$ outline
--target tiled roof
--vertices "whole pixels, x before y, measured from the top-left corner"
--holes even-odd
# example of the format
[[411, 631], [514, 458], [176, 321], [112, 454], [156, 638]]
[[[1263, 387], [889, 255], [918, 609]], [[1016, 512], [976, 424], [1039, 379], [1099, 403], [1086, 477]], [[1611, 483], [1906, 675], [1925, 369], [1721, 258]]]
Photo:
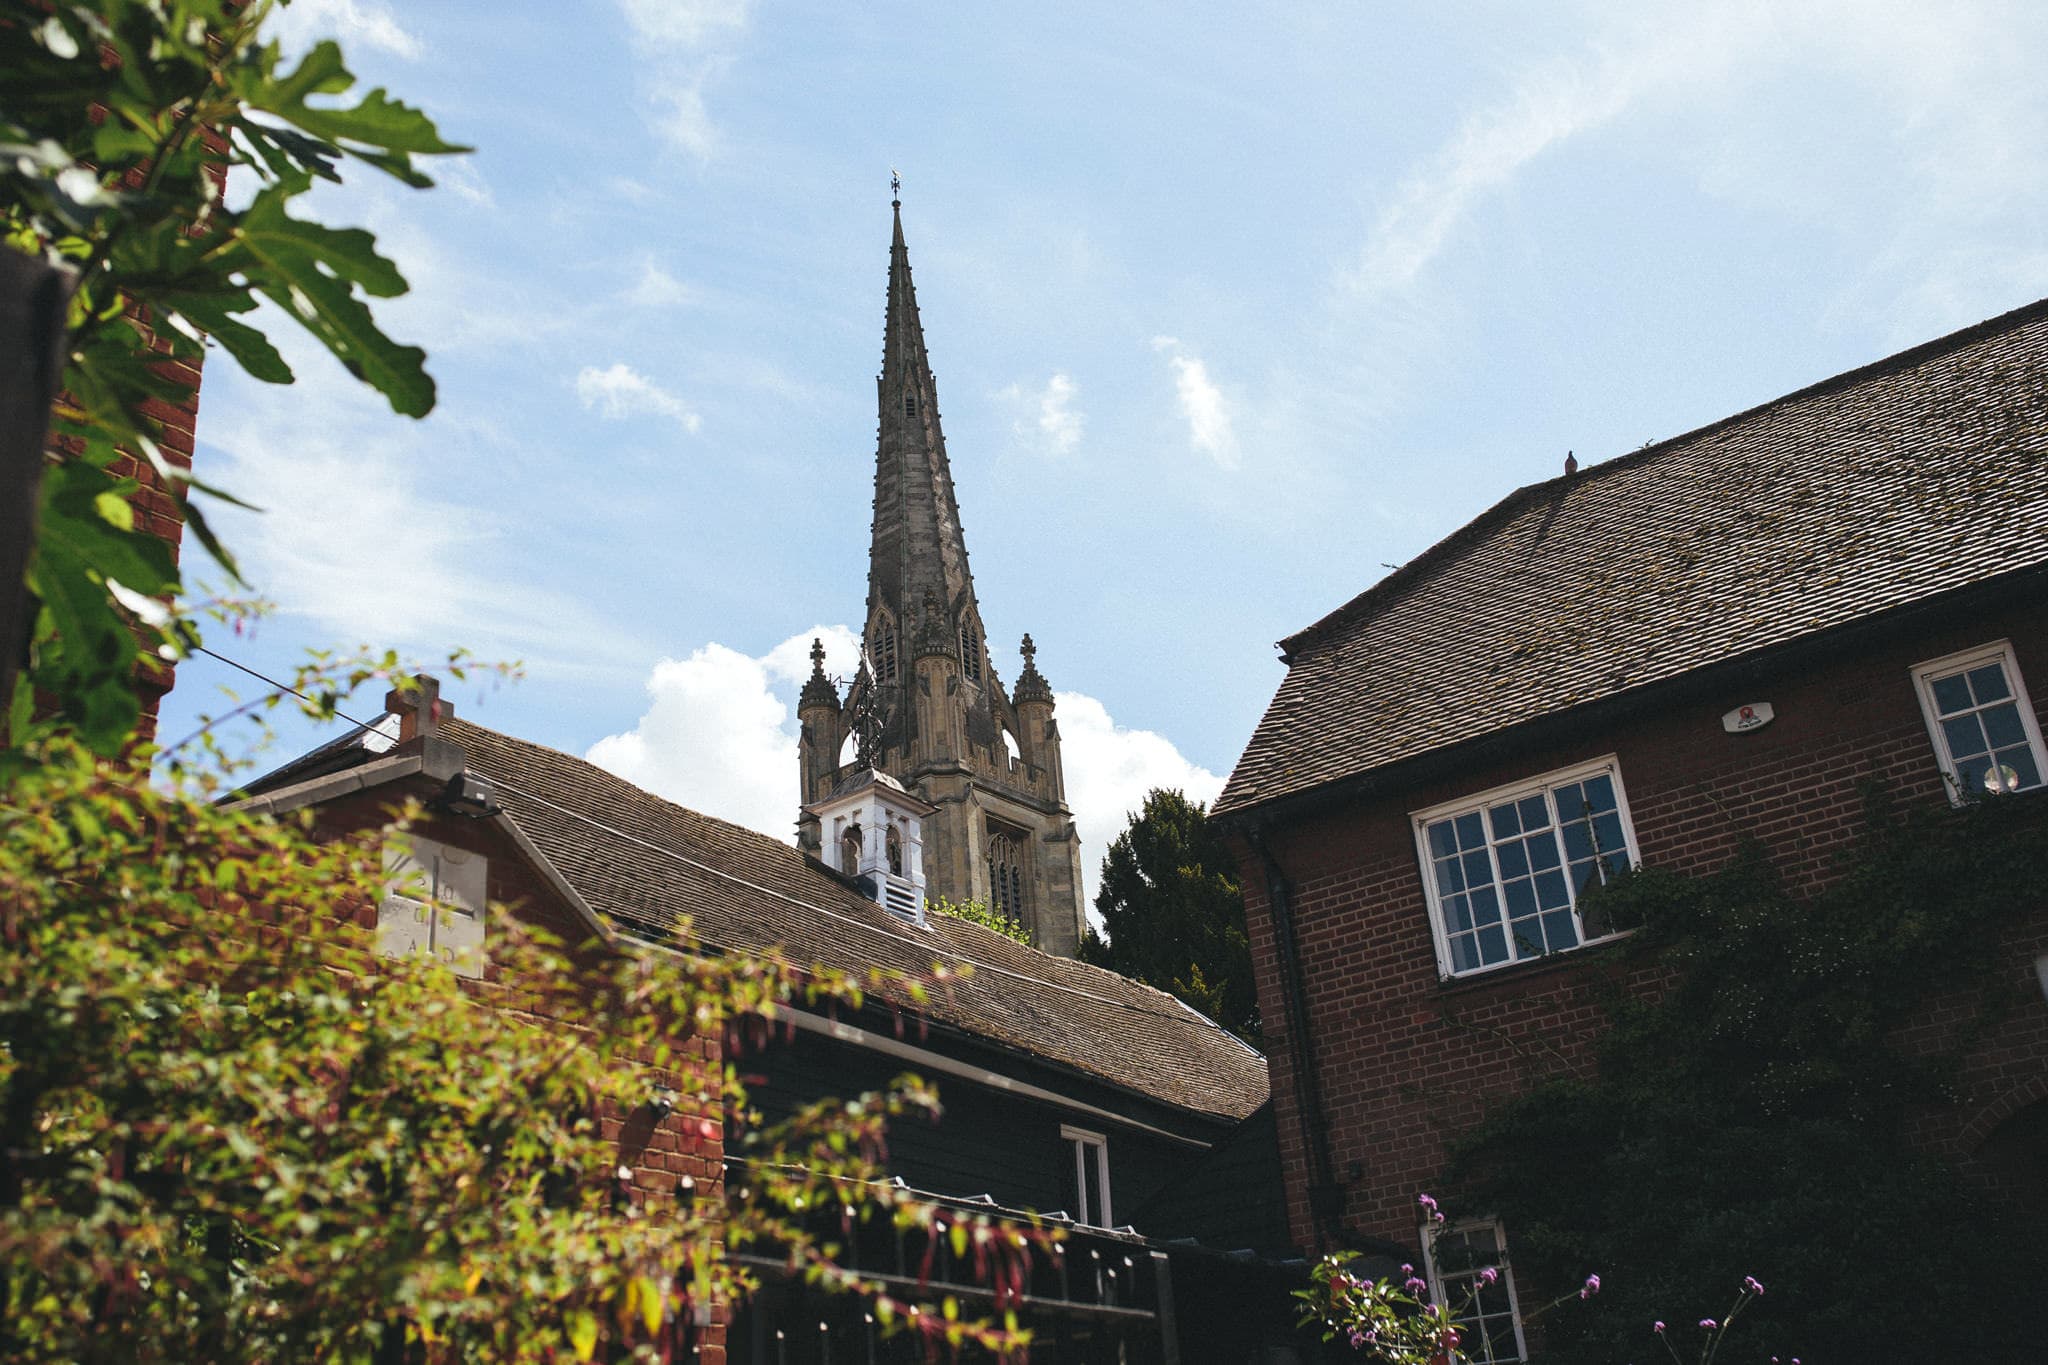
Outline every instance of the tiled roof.
[[1522, 489], [1323, 620], [1281, 643], [1290, 669], [1217, 802], [1217, 812], [1246, 809], [1691, 670], [2048, 562], [2048, 301], [2043, 301], [1599, 466]]
[[783, 842], [675, 805], [580, 759], [455, 719], [440, 733], [463, 748], [470, 769], [494, 779], [500, 803], [575, 890], [601, 915], [640, 935], [663, 939], [688, 915], [701, 942], [726, 949], [782, 948], [791, 961], [860, 973], [871, 965], [921, 975], [936, 962], [973, 964], [971, 976], [933, 991], [921, 1012], [936, 1023], [1067, 1067], [1184, 1110], [1239, 1120], [1267, 1098], [1266, 1062], [1259, 1054], [1169, 995], [1101, 969], [1038, 952], [973, 923], [935, 914], [924, 930], [899, 919]]

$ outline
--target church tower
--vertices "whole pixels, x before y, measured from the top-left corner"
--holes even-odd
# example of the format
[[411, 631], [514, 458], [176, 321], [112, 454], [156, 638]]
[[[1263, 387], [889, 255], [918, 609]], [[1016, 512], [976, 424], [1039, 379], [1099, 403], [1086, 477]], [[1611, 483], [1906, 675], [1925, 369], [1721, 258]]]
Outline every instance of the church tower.
[[[843, 751], [863, 725], [865, 759], [934, 811], [922, 821], [922, 864], [929, 896], [982, 902], [1024, 923], [1044, 951], [1072, 957], [1084, 930], [1079, 843], [1065, 797], [1053, 693], [1037, 667], [1031, 637], [1022, 638], [1024, 669], [1012, 694], [990, 667], [983, 620], [971, 576], [897, 204], [894, 209], [883, 361], [878, 381], [879, 426], [864, 642], [866, 661], [843, 701], [823, 670], [821, 648], [799, 702], [802, 805], [829, 803], [840, 786], [870, 771], [867, 763]], [[808, 809], [799, 817], [799, 845], [833, 865], [839, 849], [825, 850], [818, 814]]]

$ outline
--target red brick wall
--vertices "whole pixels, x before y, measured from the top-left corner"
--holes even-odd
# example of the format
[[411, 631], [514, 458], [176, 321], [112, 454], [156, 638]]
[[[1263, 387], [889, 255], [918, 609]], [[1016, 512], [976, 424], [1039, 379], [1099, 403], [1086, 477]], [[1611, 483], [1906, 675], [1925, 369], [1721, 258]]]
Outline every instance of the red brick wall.
[[[618, 1163], [632, 1170], [633, 1198], [655, 1215], [682, 1197], [723, 1201], [722, 1043], [718, 1037], [701, 1035], [671, 1042], [675, 1059], [665, 1068], [643, 1055], [648, 1094], [658, 1085], [676, 1090], [681, 1097], [674, 1112], [656, 1122], [649, 1111], [604, 1114], [603, 1136], [618, 1145]], [[487, 894], [492, 905], [502, 905], [524, 923], [575, 945], [589, 941], [590, 931], [493, 823], [431, 812], [410, 827], [416, 834], [487, 858]], [[358, 794], [320, 807], [318, 828], [326, 835], [379, 830], [389, 822], [389, 807], [400, 797], [388, 788]], [[529, 1003], [513, 982], [488, 968], [477, 992], [511, 1009], [525, 1009]], [[725, 1360], [725, 1309], [721, 1309], [693, 1360], [719, 1365]], [[359, 923], [375, 932], [376, 906], [359, 909]], [[679, 1190], [685, 1177], [694, 1183], [694, 1190]], [[694, 1068], [694, 1074], [684, 1074], [677, 1066]]]
[[[1317, 1056], [1335, 1180], [1343, 1187], [1342, 1220], [1348, 1231], [1415, 1243], [1415, 1198], [1441, 1171], [1447, 1138], [1472, 1126], [1493, 1102], [1551, 1074], [1588, 1067], [1600, 1019], [1587, 988], [1591, 974], [1621, 970], [1615, 956], [1596, 948], [1449, 983], [1440, 980], [1409, 812], [1614, 753], [1644, 862], [1691, 872], [1722, 863], [1745, 835], [1759, 838], [1790, 882], [1815, 882], [1859, 822], [1859, 785], [1877, 778], [1903, 801], [1942, 802], [1945, 794], [1909, 671], [1916, 663], [2009, 637], [2038, 713], [2048, 690], [2048, 626], [2037, 611], [2012, 610], [1857, 652], [1627, 722], [1597, 738], [1546, 747], [1287, 824], [1265, 836], [1292, 888], [1309, 1031]], [[2020, 1003], [1972, 1048], [1957, 1081], [1964, 1103], [1919, 1120], [1919, 1140], [1963, 1158], [2005, 1117], [2048, 1093], [2048, 1009], [2034, 980], [2033, 958], [2048, 950], [2048, 913], [2039, 908], [2008, 936], [1999, 985], [2019, 988]], [[1254, 962], [1269, 1039], [1291, 1233], [1312, 1248], [1308, 1172], [1263, 864], [1239, 841]], [[1941, 1000], [1907, 1031], [1908, 1044], [1933, 1050], [1954, 1037], [1972, 1001]], [[1718, 718], [1735, 705], [1771, 701], [1776, 721], [1748, 734], [1726, 734]]]

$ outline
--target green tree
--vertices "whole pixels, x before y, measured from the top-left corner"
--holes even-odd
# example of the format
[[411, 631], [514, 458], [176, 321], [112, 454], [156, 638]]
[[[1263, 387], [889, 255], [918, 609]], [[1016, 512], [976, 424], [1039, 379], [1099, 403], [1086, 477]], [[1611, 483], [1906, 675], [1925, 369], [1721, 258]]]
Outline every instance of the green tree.
[[1175, 790], [1154, 789], [1105, 855], [1096, 903], [1107, 934], [1089, 931], [1080, 948], [1081, 959], [1168, 991], [1239, 1036], [1254, 1040], [1259, 1034], [1259, 1012], [1246, 932], [1244, 906], [1233, 857], [1208, 821], [1205, 806]]
[[[235, 565], [190, 494], [215, 491], [161, 455], [156, 404], [175, 404], [190, 395], [189, 368], [207, 349], [225, 353], [256, 379], [288, 384], [293, 372], [251, 316], [267, 300], [271, 316], [302, 328], [403, 415], [424, 416], [436, 401], [422, 350], [395, 342], [378, 327], [366, 300], [401, 295], [408, 285], [365, 230], [328, 226], [292, 211], [316, 181], [338, 182], [351, 162], [420, 188], [432, 184], [414, 158], [465, 151], [443, 140], [428, 117], [377, 90], [347, 101], [354, 82], [335, 43], [322, 41], [293, 64], [262, 34], [274, 0], [57, 0], [0, 15], [0, 242], [60, 267], [73, 281], [51, 463], [43, 474], [38, 534], [27, 580], [34, 601], [29, 663], [10, 702], [17, 735], [37, 692], [102, 754], [127, 743], [139, 715], [133, 675], [160, 654], [174, 657], [197, 641], [194, 622], [148, 609], [148, 599], [174, 599], [184, 586], [168, 545], [137, 525], [138, 480], [116, 474], [125, 457], [145, 462], [182, 506], [189, 529], [231, 575]], [[231, 199], [221, 189], [229, 168], [243, 188]]]
[[[897, 1116], [935, 1113], [935, 1096], [914, 1077], [845, 1103], [820, 1103], [771, 1128], [758, 1125], [732, 1060], [738, 1044], [792, 1006], [858, 1003], [871, 987], [913, 1004], [921, 986], [795, 970], [774, 956], [574, 951], [494, 914], [487, 980], [468, 986], [439, 965], [379, 959], [364, 928], [384, 876], [376, 836], [316, 843], [302, 824], [247, 815], [149, 784], [145, 774], [60, 739], [43, 744], [0, 802], [0, 1357], [10, 1361], [530, 1361], [685, 1358], [699, 1308], [730, 1302], [754, 1283], [734, 1255], [769, 1256], [812, 1284], [867, 1294], [881, 1319], [914, 1326], [939, 1342], [1010, 1350], [1020, 1342], [1009, 1323], [962, 1316], [956, 1304], [871, 1282], [841, 1259], [855, 1221], [886, 1220], [924, 1237], [937, 1214], [884, 1179], [883, 1127]], [[748, 1173], [731, 1194], [671, 1177], [652, 1187], [620, 1179], [621, 1139], [606, 1118], [651, 1122], [648, 1100], [671, 1089], [678, 1123], [699, 1151], [716, 1155], [721, 1131]], [[996, 1286], [998, 1319], [1014, 1305], [1038, 1236], [1015, 1225], [947, 1212], [946, 1238]], [[697, 1041], [728, 1035], [724, 1064], [706, 1064]]]
[[2036, 1359], [2039, 1341], [2029, 1314], [1994, 1308], [1987, 1286], [2038, 1283], [2046, 1266], [2037, 1240], [1909, 1136], [1916, 1117], [1954, 1106], [1955, 1057], [1905, 1048], [1900, 1032], [1947, 992], [1967, 991], [1951, 1038], [1958, 1051], [2003, 1010], [2026, 1003], [1998, 984], [2007, 927], [2038, 907], [2048, 856], [2038, 802], [2020, 798], [1899, 815], [1874, 797], [1863, 839], [1821, 891], [1789, 887], [1755, 848], [1706, 877], [1646, 868], [1596, 893], [1614, 922], [1638, 925], [1613, 980], [1663, 984], [1651, 993], [1612, 988], [1597, 1074], [1553, 1080], [1500, 1107], [1455, 1151], [1448, 1195], [1501, 1215], [1514, 1241], [1516, 1272], [1536, 1286], [1565, 1284], [1593, 1265], [1605, 1279], [1602, 1312], [1569, 1305], [1547, 1325], [1545, 1359], [1591, 1364], [1658, 1354], [1647, 1325], [1662, 1318], [1687, 1342], [1694, 1320], [1723, 1318], [1730, 1287], [1749, 1275], [1766, 1285], [1728, 1349], [1744, 1356], [1869, 1361]]

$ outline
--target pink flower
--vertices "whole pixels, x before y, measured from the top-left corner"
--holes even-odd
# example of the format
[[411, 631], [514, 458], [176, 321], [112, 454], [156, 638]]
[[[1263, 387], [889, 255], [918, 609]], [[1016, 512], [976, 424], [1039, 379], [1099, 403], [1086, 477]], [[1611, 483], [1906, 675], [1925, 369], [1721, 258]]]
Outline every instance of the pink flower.
[[1479, 1284], [1490, 1287], [1498, 1281], [1499, 1273], [1497, 1269], [1492, 1267], [1486, 1267], [1480, 1271], [1476, 1278]]
[[1666, 1323], [1661, 1320], [1653, 1322], [1653, 1332], [1660, 1335], [1665, 1333], [1666, 1329]]
[[1599, 1292], [1601, 1287], [1600, 1275], [1595, 1273], [1588, 1275], [1579, 1293], [1579, 1297], [1584, 1300]]
[[1702, 1319], [1699, 1323], [1700, 1329], [1710, 1332], [1716, 1329], [1717, 1325], [1716, 1321], [1712, 1319]]
[[1745, 1276], [1743, 1282], [1745, 1290], [1754, 1295], [1761, 1296], [1764, 1292], [1764, 1288], [1759, 1281], [1752, 1276]]

